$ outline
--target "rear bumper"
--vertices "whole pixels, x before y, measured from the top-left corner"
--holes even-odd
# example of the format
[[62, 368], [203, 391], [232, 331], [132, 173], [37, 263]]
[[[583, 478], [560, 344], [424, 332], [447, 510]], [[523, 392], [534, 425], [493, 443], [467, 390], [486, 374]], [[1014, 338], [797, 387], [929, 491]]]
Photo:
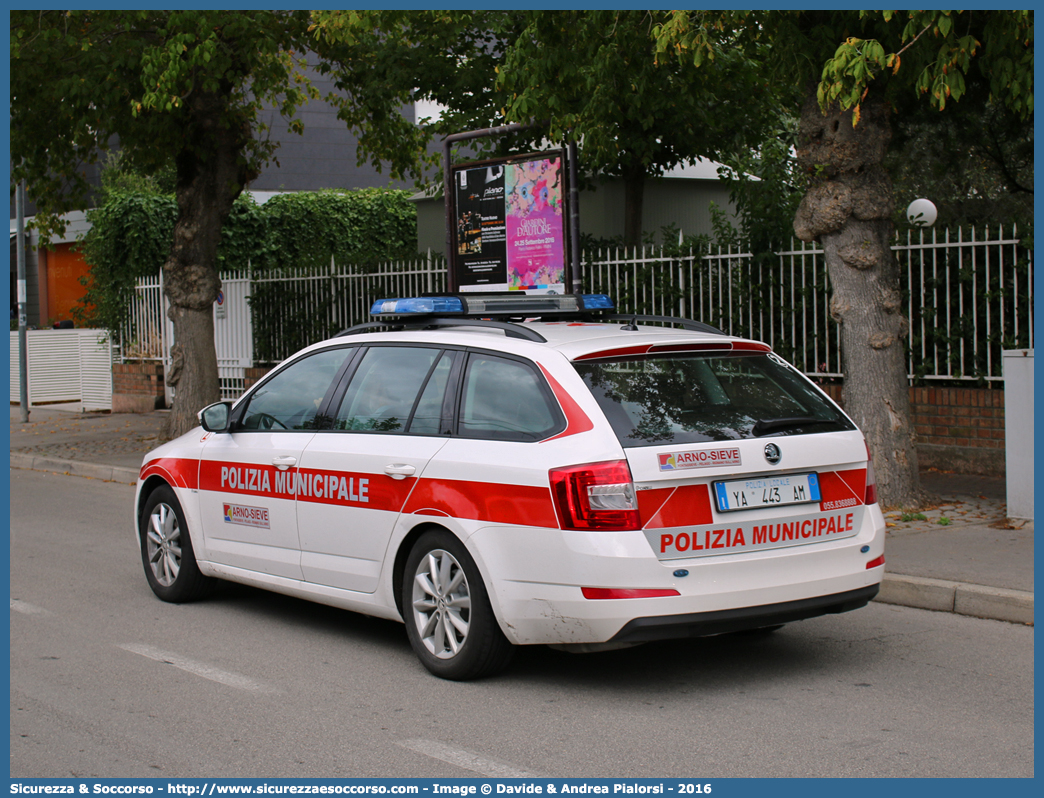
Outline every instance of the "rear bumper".
[[[552, 529], [499, 527], [481, 529], [467, 543], [485, 578], [493, 608], [506, 637], [515, 644], [613, 644], [710, 635], [772, 625], [855, 609], [868, 603], [879, 591], [884, 568], [867, 566], [884, 552], [884, 523], [879, 511], [868, 513], [856, 535], [845, 539], [730, 555], [658, 561], [643, 532], [572, 532]], [[581, 588], [670, 589], [678, 594], [645, 598], [586, 599]]]
[[689, 614], [638, 618], [629, 621], [609, 642], [621, 644], [706, 636], [741, 631], [782, 624], [830, 614], [842, 613], [863, 607], [878, 594], [880, 585], [876, 585], [826, 596], [752, 607]]

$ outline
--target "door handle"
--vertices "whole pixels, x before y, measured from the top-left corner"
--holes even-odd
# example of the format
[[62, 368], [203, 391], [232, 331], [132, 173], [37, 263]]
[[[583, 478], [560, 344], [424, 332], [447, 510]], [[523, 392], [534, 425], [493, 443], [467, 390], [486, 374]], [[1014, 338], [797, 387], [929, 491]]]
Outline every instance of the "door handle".
[[279, 456], [273, 457], [272, 462], [278, 469], [284, 471], [297, 464], [297, 457], [286, 455], [288, 456]]
[[408, 476], [412, 476], [417, 470], [414, 466], [407, 464], [391, 464], [384, 467], [384, 472], [394, 479], [401, 480]]

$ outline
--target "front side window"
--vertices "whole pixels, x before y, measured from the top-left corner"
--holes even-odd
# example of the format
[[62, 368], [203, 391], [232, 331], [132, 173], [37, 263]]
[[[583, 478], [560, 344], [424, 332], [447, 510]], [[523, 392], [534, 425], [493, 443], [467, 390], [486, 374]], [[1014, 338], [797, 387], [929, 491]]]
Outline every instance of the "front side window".
[[258, 430], [288, 430], [317, 429], [324, 426], [323, 419], [316, 417], [322, 402], [345, 361], [356, 351], [354, 346], [323, 350], [300, 359], [275, 375], [258, 388], [252, 395], [238, 425], [239, 429]]
[[[419, 347], [374, 346], [367, 351], [352, 378], [335, 419], [334, 429], [347, 431], [405, 432], [419, 394], [441, 353], [437, 348]], [[441, 394], [436, 397], [426, 394], [427, 402], [421, 411], [428, 417], [432, 411], [429, 405], [441, 406]], [[445, 375], [440, 383], [445, 389]]]
[[804, 379], [773, 354], [717, 353], [710, 355], [648, 357], [574, 364], [607, 416], [623, 447], [735, 440], [770, 435], [791, 435], [855, 429], [851, 422]]
[[465, 437], [523, 441], [542, 440], [562, 427], [560, 414], [541, 376], [529, 365], [522, 362], [490, 355], [471, 354], [465, 376], [459, 427], [459, 434]]

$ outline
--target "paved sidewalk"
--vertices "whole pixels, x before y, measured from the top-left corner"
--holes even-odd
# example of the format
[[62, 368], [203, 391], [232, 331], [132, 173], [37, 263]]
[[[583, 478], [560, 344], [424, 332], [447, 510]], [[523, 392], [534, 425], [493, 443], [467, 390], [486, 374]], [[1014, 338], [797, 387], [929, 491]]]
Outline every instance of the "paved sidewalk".
[[31, 407], [28, 423], [21, 423], [20, 406], [12, 404], [10, 408], [10, 435], [11, 465], [15, 467], [71, 473], [76, 475], [134, 484], [144, 455], [163, 441], [162, 432], [168, 412], [161, 411], [145, 414], [114, 414], [93, 412], [81, 413], [79, 403]]
[[1033, 522], [1006, 518], [1006, 487], [1003, 478], [976, 477], [928, 471], [921, 473], [922, 486], [939, 497], [937, 504], [918, 513], [885, 512], [888, 536], [886, 542], [886, 575], [878, 601], [1028, 624], [1033, 624], [1034, 563], [1033, 558]]
[[[886, 574], [878, 601], [1019, 623], [1033, 624], [1033, 522], [1008, 520], [1006, 513], [1006, 488], [1003, 478], [975, 477], [931, 471], [922, 472], [923, 487], [940, 497], [936, 505], [918, 514], [887, 513]], [[21, 423], [19, 406], [11, 405], [10, 424], [11, 467], [50, 471], [134, 484], [144, 454], [159, 444], [167, 413], [129, 414], [83, 413], [77, 403], [31, 408], [29, 423]]]

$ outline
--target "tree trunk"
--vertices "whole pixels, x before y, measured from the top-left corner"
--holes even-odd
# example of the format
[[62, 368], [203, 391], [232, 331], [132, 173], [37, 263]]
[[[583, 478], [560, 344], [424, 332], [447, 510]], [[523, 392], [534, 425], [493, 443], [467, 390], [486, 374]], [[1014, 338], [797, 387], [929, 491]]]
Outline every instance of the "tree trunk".
[[908, 334], [909, 322], [902, 314], [898, 264], [891, 249], [893, 197], [890, 178], [881, 164], [891, 137], [889, 111], [885, 103], [864, 102], [858, 125], [852, 126], [852, 113], [832, 109], [825, 115], [820, 111], [813, 91], [802, 110], [798, 156], [799, 165], [818, 175], [798, 208], [794, 225], [797, 236], [804, 241], [821, 241], [832, 289], [831, 315], [841, 326], [844, 380], [843, 397], [845, 409], [866, 435], [873, 458], [880, 503], [885, 507], [915, 507], [923, 503], [912, 429], [907, 372], [903, 341]]
[[628, 246], [639, 246], [642, 242], [642, 221], [644, 189], [646, 174], [644, 169], [640, 169], [626, 173], [624, 180], [625, 194], [624, 244]]
[[176, 391], [166, 431], [169, 437], [176, 437], [197, 426], [196, 412], [221, 398], [214, 340], [213, 306], [221, 285], [217, 272], [217, 252], [222, 226], [238, 196], [248, 181], [257, 176], [256, 170], [248, 165], [243, 153], [252, 133], [248, 124], [228, 124], [226, 107], [231, 92], [219, 91], [214, 93], [199, 92], [189, 100], [186, 145], [176, 157], [178, 217], [174, 229], [172, 250], [163, 267], [165, 292], [171, 304], [168, 314], [174, 325], [173, 364], [167, 379]]

